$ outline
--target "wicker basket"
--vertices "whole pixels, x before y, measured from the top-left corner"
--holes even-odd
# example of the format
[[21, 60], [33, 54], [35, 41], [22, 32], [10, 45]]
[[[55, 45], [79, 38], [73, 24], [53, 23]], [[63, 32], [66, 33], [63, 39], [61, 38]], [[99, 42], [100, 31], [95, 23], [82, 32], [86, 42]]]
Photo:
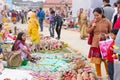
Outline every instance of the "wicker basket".
[[7, 52], [7, 51], [3, 53], [4, 57], [4, 58], [7, 62], [8, 67], [16, 67], [21, 66], [22, 61], [20, 53], [20, 51], [15, 51]]

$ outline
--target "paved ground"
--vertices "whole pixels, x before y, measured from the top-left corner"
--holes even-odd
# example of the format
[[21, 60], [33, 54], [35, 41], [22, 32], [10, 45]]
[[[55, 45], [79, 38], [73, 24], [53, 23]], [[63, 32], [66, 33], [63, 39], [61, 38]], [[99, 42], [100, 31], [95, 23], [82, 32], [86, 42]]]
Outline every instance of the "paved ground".
[[[71, 47], [81, 52], [81, 54], [85, 56], [86, 58], [89, 50], [89, 45], [87, 44], [87, 40], [82, 40], [81, 41], [79, 32], [72, 31], [68, 30], [62, 29], [61, 36], [61, 40], [68, 43]], [[19, 23], [15, 24], [14, 25], [12, 24], [10, 25], [14, 27], [15, 26], [16, 26], [24, 30], [25, 29], [27, 29], [27, 25], [26, 24], [22, 24]], [[44, 31], [40, 33], [47, 35], [49, 35], [49, 31], [47, 26], [46, 28], [47, 25], [44, 24], [45, 28], [44, 26]], [[105, 72], [104, 67], [104, 66], [102, 63], [102, 69], [103, 75], [105, 75], [104, 70]], [[56, 37], [56, 32], [55, 35]]]

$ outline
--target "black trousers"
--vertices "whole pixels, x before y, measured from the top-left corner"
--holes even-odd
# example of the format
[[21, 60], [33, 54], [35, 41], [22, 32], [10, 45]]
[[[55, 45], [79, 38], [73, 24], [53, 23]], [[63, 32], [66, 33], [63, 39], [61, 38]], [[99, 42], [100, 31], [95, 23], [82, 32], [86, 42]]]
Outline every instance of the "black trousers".
[[61, 32], [62, 24], [58, 25], [60, 24], [57, 24], [56, 27], [57, 38], [60, 39]]
[[109, 62], [108, 60], [108, 72], [110, 79], [110, 80], [114, 80], [114, 62]]
[[21, 17], [21, 22], [23, 25], [24, 21], [24, 17]]

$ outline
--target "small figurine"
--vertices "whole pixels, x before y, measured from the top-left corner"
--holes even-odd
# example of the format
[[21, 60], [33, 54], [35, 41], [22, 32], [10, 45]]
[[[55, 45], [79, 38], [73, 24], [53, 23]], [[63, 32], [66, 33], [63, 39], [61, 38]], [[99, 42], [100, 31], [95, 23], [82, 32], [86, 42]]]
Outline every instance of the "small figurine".
[[79, 58], [76, 62], [75, 67], [74, 65], [74, 70], [78, 71], [76, 70], [80, 69], [84, 68], [85, 64], [86, 63], [82, 60], [79, 60]]
[[82, 76], [82, 80], [89, 80], [89, 76], [88, 72], [83, 72], [81, 76]]
[[1, 48], [0, 59], [0, 73], [4, 68], [2, 61], [3, 57], [2, 50]]
[[90, 80], [96, 80], [96, 77], [94, 73], [90, 72], [89, 75]]

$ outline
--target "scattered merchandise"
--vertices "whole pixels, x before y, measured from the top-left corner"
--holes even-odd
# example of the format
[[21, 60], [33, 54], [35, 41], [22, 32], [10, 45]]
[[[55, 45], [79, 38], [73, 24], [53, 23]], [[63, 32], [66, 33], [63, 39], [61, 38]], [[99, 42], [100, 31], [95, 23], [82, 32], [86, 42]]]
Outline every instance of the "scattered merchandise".
[[[38, 44], [32, 44], [32, 42], [29, 36], [27, 35], [26, 41], [31, 50], [32, 54], [31, 53], [32, 58], [29, 62], [29, 60], [22, 60], [20, 55], [20, 51], [16, 51], [16, 52], [11, 51], [11, 46], [14, 42], [16, 38], [15, 33], [16, 35], [18, 31], [19, 32], [17, 27], [14, 27], [14, 33], [13, 35], [12, 33], [12, 29], [13, 30], [8, 24], [4, 24], [4, 28], [3, 33], [3, 42], [1, 45], [1, 49], [0, 50], [1, 54], [0, 55], [0, 79], [3, 80], [96, 80], [96, 76], [93, 68], [89, 63], [87, 59], [88, 58], [86, 58], [79, 53], [81, 52], [76, 51], [70, 47], [67, 43], [64, 42], [50, 37], [51, 36], [46, 36], [42, 34], [40, 34], [40, 38], [41, 42]], [[77, 32], [78, 30], [77, 23], [75, 26], [73, 21], [69, 21], [71, 22], [67, 25], [70, 27], [74, 27]], [[27, 31], [25, 30], [24, 30], [25, 32]], [[14, 68], [14, 69], [12, 68], [13, 66]]]

